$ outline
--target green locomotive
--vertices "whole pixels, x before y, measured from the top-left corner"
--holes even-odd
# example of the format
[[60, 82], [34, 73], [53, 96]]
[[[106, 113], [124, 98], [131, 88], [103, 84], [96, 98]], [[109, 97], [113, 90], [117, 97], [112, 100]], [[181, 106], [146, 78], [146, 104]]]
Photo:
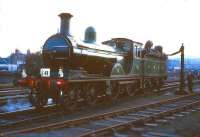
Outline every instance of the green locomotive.
[[61, 18], [61, 24], [60, 33], [55, 34], [48, 38], [44, 44], [42, 50], [43, 68], [40, 69], [40, 77], [28, 77], [21, 81], [21, 83], [25, 83], [31, 89], [30, 96], [30, 102], [35, 106], [41, 106], [46, 105], [48, 98], [52, 98], [55, 103], [64, 105], [70, 108], [74, 108], [80, 101], [84, 101], [91, 105], [95, 104], [99, 98], [108, 97], [116, 101], [121, 94], [125, 94], [129, 96], [132, 96], [141, 91], [147, 88], [151, 93], [151, 89], [160, 88], [167, 76], [166, 65], [167, 56], [163, 52], [161, 46], [156, 46], [152, 49], [153, 43], [148, 40], [142, 49], [143, 44], [139, 42], [136, 42], [126, 38], [115, 38], [105, 41], [100, 44], [96, 42], [96, 31], [91, 27], [86, 30], [84, 41], [79, 41], [69, 33], [69, 22], [72, 15], [68, 13], [63, 13], [59, 15]]

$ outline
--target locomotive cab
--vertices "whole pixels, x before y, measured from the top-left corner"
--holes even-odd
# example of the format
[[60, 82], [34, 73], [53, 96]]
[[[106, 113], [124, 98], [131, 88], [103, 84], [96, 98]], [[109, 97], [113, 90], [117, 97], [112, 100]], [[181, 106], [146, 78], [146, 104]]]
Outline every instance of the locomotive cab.
[[124, 57], [124, 61], [122, 62], [120, 62], [123, 67], [123, 68], [125, 72], [126, 73], [130, 73], [131, 70], [133, 66], [133, 60], [136, 58], [141, 58], [142, 43], [136, 42], [126, 38], [113, 38], [113, 39], [106, 41], [103, 42], [103, 44], [106, 44], [111, 46], [115, 48], [117, 51], [118, 52], [122, 53]]

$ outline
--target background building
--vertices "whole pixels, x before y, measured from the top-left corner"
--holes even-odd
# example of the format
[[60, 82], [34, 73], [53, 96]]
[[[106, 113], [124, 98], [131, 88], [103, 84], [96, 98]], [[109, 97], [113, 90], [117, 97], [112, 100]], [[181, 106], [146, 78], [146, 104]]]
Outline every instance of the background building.
[[27, 50], [27, 54], [24, 54], [22, 53], [21, 53], [17, 48], [14, 53], [10, 53], [12, 54], [6, 58], [0, 58], [0, 72], [10, 72], [12, 73], [21, 71], [22, 66], [25, 64], [26, 57], [28, 53], [29, 54], [30, 54], [30, 50]]

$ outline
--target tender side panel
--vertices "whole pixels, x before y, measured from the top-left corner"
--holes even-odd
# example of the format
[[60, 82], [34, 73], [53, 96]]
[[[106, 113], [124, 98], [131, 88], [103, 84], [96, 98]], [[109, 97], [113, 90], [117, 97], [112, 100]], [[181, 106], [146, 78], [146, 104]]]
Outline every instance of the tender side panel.
[[161, 59], [151, 58], [145, 58], [144, 61], [144, 76], [147, 77], [161, 77], [165, 75], [166, 71], [166, 69], [165, 62], [160, 60]]

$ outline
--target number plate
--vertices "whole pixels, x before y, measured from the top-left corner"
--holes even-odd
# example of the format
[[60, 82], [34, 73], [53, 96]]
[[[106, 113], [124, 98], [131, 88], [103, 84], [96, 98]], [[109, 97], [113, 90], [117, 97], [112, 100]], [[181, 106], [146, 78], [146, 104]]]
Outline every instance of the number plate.
[[41, 68], [40, 71], [41, 77], [50, 77], [50, 68]]

